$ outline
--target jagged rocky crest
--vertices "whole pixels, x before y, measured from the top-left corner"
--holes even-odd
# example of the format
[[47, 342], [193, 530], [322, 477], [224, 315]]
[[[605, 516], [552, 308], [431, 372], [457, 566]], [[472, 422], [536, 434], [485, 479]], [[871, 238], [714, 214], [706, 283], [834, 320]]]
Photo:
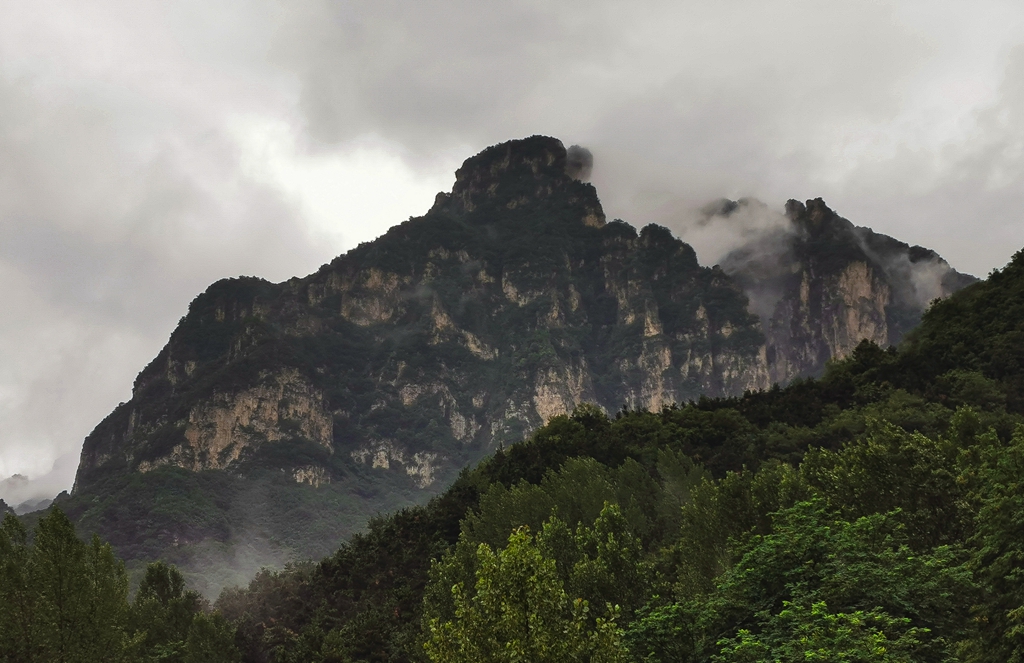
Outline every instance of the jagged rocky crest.
[[[758, 261], [735, 255], [720, 268], [701, 267], [692, 248], [655, 224], [638, 231], [620, 220], [607, 223], [594, 187], [571, 176], [579, 172], [558, 140], [537, 136], [491, 147], [463, 163], [451, 192], [439, 194], [432, 208], [332, 261], [310, 276], [276, 284], [253, 278], [220, 280], [195, 299], [163, 350], [137, 377], [132, 398], [107, 417], [85, 441], [74, 493], [79, 499], [120, 486], [112, 477], [182, 468], [189, 471], [214, 470], [233, 477], [272, 477], [277, 490], [334, 490], [358, 500], [369, 478], [380, 472], [427, 493], [440, 488], [459, 469], [500, 444], [517, 441], [547, 419], [589, 401], [613, 412], [622, 407], [654, 409], [696, 397], [735, 394], [819, 370], [828, 358], [846, 354], [864, 337], [884, 344], [896, 340], [923, 310], [902, 305], [909, 287], [898, 264], [885, 262], [907, 245], [866, 231], [856, 249], [848, 247], [849, 225], [817, 201], [788, 207], [795, 228], [785, 269], [761, 275]], [[231, 540], [231, 524], [214, 531], [159, 531], [166, 541]], [[319, 517], [354, 522], [333, 527], [326, 548], [360, 524], [351, 513]], [[748, 309], [748, 297], [774, 296], [766, 312]], [[910, 263], [938, 257], [908, 247]], [[294, 556], [321, 554], [296, 543]]]
[[[896, 344], [919, 322], [930, 301], [946, 297], [978, 279], [958, 272], [932, 250], [907, 244], [852, 223], [832, 211], [820, 198], [802, 203], [793, 199], [786, 203], [784, 222], [754, 235], [746, 245], [729, 253], [722, 261], [723, 269], [737, 280], [751, 301], [751, 310], [759, 315], [766, 338], [768, 366], [772, 382], [786, 383], [794, 378], [820, 375], [829, 359], [845, 357], [865, 338], [883, 347]], [[727, 217], [757, 202], [744, 200], [722, 202], [713, 213]]]

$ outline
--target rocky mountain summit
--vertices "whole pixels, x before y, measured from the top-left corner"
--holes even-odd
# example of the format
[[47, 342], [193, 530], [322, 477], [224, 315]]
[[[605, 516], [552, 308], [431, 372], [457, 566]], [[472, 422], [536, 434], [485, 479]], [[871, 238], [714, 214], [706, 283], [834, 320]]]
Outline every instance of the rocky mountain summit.
[[[594, 187], [575, 178], [580, 169], [558, 140], [537, 136], [491, 147], [462, 164], [451, 192], [439, 194], [430, 211], [337, 258], [311, 275], [276, 284], [253, 278], [223, 279], [194, 300], [161, 353], [138, 375], [131, 400], [119, 406], [86, 438], [73, 494], [64, 509], [117, 544], [123, 556], [140, 559], [159, 554], [188, 568], [221, 564], [244, 574], [255, 565], [326, 554], [375, 511], [418, 501], [442, 488], [463, 467], [499, 445], [515, 442], [550, 418], [591, 402], [612, 413], [624, 407], [654, 409], [701, 396], [731, 395], [819, 372], [829, 358], [843, 356], [865, 337], [884, 345], [895, 342], [918, 320], [929, 300], [969, 283], [931, 252], [853, 226], [818, 201], [790, 202], [781, 257], [740, 249], [716, 267], [701, 267], [693, 250], [659, 225], [636, 230], [622, 221], [607, 222]], [[940, 275], [937, 289], [922, 275], [925, 267]]]

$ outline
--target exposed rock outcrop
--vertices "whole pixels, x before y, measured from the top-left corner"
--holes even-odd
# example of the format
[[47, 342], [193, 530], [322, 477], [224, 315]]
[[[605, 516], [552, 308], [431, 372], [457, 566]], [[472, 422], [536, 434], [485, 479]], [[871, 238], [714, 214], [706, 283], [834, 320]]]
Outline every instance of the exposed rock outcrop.
[[[795, 377], [819, 375], [829, 359], [846, 357], [864, 338], [885, 347], [898, 342], [917, 323], [931, 300], [945, 297], [976, 280], [952, 269], [940, 256], [925, 248], [908, 245], [865, 228], [857, 227], [828, 208], [820, 198], [802, 203], [792, 200], [785, 206], [789, 226], [771, 229], [775, 236], [755, 235], [750, 244], [731, 253], [723, 262], [723, 268], [741, 284], [759, 315], [766, 335], [768, 364], [772, 382], [787, 382]], [[728, 216], [751, 202], [741, 201], [723, 206], [721, 214]]]
[[215, 393], [212, 397], [193, 406], [188, 415], [183, 434], [185, 441], [174, 446], [171, 452], [152, 461], [142, 459], [136, 468], [143, 473], [160, 465], [171, 464], [195, 471], [211, 469], [227, 469], [240, 460], [247, 451], [252, 453], [259, 445], [298, 438], [311, 441], [322, 447], [329, 453], [333, 452], [333, 418], [324, 408], [322, 392], [312, 386], [294, 369], [286, 369], [277, 374], [264, 376], [259, 385], [234, 393]]

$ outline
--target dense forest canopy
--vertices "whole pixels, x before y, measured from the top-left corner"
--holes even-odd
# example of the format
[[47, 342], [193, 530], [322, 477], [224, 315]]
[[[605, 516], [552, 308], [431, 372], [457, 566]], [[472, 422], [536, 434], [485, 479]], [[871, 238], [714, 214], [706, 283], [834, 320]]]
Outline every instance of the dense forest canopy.
[[80, 663], [159, 661], [190, 663], [231, 663], [239, 660], [239, 651], [234, 643], [234, 628], [197, 593], [186, 589], [183, 576], [173, 567], [158, 561], [149, 565], [130, 601], [128, 578], [123, 563], [116, 559], [109, 544], [103, 544], [95, 535], [89, 544], [78, 539], [73, 524], [57, 507], [40, 520], [31, 537], [23, 524], [11, 514], [6, 515], [0, 528], [0, 661], [15, 663], [55, 662]]
[[[847, 359], [831, 364], [823, 377], [734, 398], [705, 399], [649, 412], [625, 409], [612, 416], [591, 405], [552, 419], [527, 440], [496, 451], [427, 505], [374, 519], [364, 531], [322, 562], [259, 573], [246, 588], [225, 590], [211, 613], [173, 581], [170, 567], [153, 565], [131, 603], [123, 570], [102, 543], [80, 544], [56, 509], [40, 523], [33, 543], [13, 516], [6, 518], [0, 542], [4, 660], [60, 660], [56, 647], [83, 632], [99, 633], [118, 651], [144, 651], [149, 660], [233, 660], [196, 657], [197, 646], [234, 632], [227, 654], [245, 661], [595, 661], [651, 663], [674, 661], [1011, 661], [1024, 659], [1024, 534], [1019, 517], [1024, 505], [1024, 258], [1021, 251], [1006, 268], [930, 308], [922, 323], [897, 350], [864, 343]], [[72, 588], [97, 588], [86, 593], [99, 609], [69, 608], [69, 618], [58, 617], [49, 567], [54, 536], [71, 548]], [[28, 632], [23, 605], [35, 606]], [[29, 642], [37, 658], [23, 656]]]

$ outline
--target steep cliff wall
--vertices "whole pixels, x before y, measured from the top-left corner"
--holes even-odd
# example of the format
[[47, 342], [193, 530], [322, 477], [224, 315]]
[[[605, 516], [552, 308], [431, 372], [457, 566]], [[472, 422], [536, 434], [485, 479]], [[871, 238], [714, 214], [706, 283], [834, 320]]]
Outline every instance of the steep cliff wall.
[[[786, 206], [787, 227], [774, 229], [771, 243], [756, 235], [750, 245], [738, 249], [723, 259], [723, 267], [742, 286], [760, 317], [766, 337], [768, 363], [772, 382], [787, 382], [795, 377], [820, 375], [829, 359], [846, 357], [864, 338], [885, 347], [898, 344], [905, 334], [917, 324], [932, 299], [943, 298], [977, 280], [973, 277], [958, 273], [933, 251], [905, 243], [854, 225], [837, 214], [819, 198], [802, 203], [792, 200]], [[725, 208], [728, 214], [747, 202], [741, 202]]]

